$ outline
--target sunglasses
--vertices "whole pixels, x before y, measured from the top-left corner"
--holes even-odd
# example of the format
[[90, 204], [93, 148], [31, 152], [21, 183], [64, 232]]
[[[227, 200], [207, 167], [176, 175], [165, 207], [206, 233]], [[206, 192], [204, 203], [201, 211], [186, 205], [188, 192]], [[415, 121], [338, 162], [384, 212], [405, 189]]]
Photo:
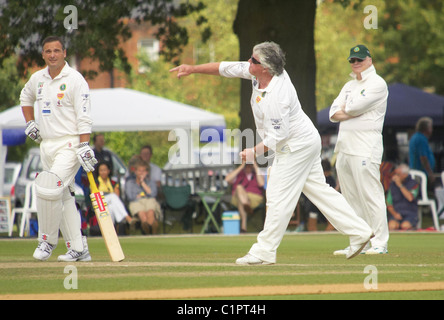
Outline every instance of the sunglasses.
[[356, 62], [360, 62], [364, 61], [364, 59], [354, 58], [350, 59], [349, 62], [350, 64], [354, 64]]
[[257, 60], [252, 56], [251, 55], [251, 59], [253, 64], [259, 65], [262, 63]]

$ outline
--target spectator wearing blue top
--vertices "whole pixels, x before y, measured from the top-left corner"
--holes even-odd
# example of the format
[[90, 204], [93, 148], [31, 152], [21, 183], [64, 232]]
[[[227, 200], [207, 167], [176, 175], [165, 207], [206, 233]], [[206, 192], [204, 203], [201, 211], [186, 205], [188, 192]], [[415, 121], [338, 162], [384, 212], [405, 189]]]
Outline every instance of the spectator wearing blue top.
[[418, 120], [416, 127], [416, 132], [411, 138], [409, 144], [409, 164], [411, 169], [419, 170], [424, 172], [428, 176], [429, 186], [433, 186], [435, 179], [434, 175], [435, 163], [435, 158], [428, 141], [432, 134], [433, 130], [433, 120], [428, 117], [423, 117]]
[[415, 228], [418, 222], [418, 209], [417, 198], [419, 191], [419, 185], [409, 174], [409, 167], [405, 164], [401, 164], [395, 169], [391, 184], [390, 185], [387, 196], [387, 207], [389, 214], [389, 230], [409, 230]]

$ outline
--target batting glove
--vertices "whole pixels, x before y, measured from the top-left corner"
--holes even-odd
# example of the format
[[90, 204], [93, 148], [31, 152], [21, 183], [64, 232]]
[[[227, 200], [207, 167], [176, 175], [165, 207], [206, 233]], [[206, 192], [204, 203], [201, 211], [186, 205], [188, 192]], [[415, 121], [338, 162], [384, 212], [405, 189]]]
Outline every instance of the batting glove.
[[78, 160], [86, 172], [94, 171], [94, 167], [98, 162], [94, 156], [94, 152], [89, 145], [87, 141], [82, 143], [81, 142], [77, 151], [77, 156]]
[[41, 143], [42, 139], [40, 135], [40, 131], [38, 127], [38, 124], [33, 120], [31, 120], [27, 122], [27, 126], [25, 130], [25, 134], [30, 138], [37, 143]]

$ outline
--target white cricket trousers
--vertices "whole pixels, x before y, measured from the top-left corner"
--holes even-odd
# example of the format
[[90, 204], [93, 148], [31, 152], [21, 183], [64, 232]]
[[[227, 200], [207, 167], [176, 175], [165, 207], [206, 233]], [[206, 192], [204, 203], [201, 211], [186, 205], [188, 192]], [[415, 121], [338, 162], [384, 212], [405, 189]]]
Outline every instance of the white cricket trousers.
[[83, 246], [81, 228], [81, 218], [76, 206], [74, 197], [71, 194], [71, 190], [74, 191], [74, 184], [75, 176], [81, 166], [77, 158], [76, 152], [79, 141], [79, 136], [67, 136], [55, 139], [45, 139], [40, 143], [41, 158], [43, 170], [51, 172], [57, 175], [62, 181], [65, 187], [62, 199], [61, 211], [57, 210], [47, 210], [44, 212], [38, 212], [39, 226], [39, 241], [44, 239], [51, 244], [56, 245], [58, 241], [58, 235], [60, 230], [68, 246], [76, 251], [83, 252]]
[[112, 218], [113, 223], [119, 223], [123, 221], [128, 215], [128, 213], [123, 203], [117, 194], [113, 193], [107, 193], [109, 194], [104, 194], [105, 201], [108, 205], [108, 209]]
[[371, 241], [372, 247], [382, 247], [387, 248], [389, 235], [386, 204], [384, 190], [380, 178], [380, 164], [374, 163], [368, 158], [349, 155], [340, 152], [337, 156], [336, 168], [339, 182], [342, 193], [356, 213], [368, 223], [372, 229], [375, 236]]
[[318, 208], [338, 231], [348, 236], [350, 240], [350, 245], [360, 244], [368, 240], [373, 232], [366, 222], [357, 215], [342, 195], [329, 186], [326, 182], [321, 163], [321, 141], [319, 135], [311, 141], [307, 141], [306, 147], [291, 153], [288, 146], [277, 152], [271, 169], [266, 191], [267, 203], [267, 212], [263, 231], [257, 236], [257, 241], [248, 252], [253, 256], [266, 262], [275, 263], [277, 249], [284, 235], [302, 192], [306, 195], [309, 200]]

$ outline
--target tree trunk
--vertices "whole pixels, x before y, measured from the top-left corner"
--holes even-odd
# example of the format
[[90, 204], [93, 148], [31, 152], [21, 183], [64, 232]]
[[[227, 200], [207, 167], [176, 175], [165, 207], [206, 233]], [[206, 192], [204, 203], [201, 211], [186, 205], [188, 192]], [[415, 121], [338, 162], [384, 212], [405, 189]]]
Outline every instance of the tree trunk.
[[[314, 27], [316, 8], [316, 0], [239, 0], [237, 15], [233, 27], [239, 39], [240, 45], [240, 61], [247, 61], [251, 55], [254, 45], [266, 41], [273, 41], [279, 44], [286, 54], [287, 63], [285, 68], [290, 76], [298, 94], [299, 99], [305, 112], [316, 125], [315, 79], [316, 75], [316, 67], [314, 45]], [[240, 131], [248, 128], [255, 129], [250, 101], [251, 95], [251, 82], [242, 80], [241, 89]]]

